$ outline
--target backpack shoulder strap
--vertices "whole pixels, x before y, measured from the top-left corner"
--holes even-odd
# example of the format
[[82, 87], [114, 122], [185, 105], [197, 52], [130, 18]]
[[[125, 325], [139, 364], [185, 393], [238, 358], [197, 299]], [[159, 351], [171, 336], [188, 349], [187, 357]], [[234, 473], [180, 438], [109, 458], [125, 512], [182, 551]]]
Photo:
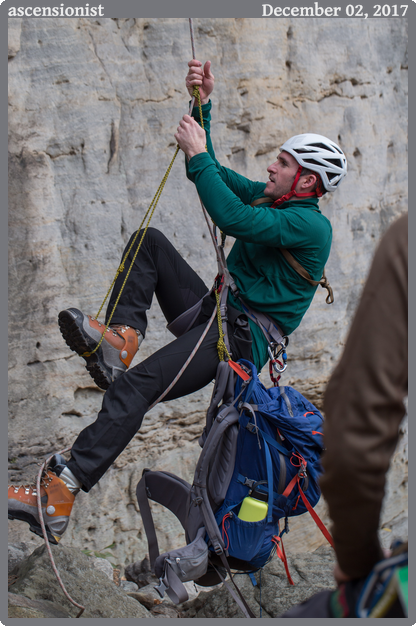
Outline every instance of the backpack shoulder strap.
[[251, 204], [252, 207], [262, 204], [268, 203], [272, 203], [275, 201], [271, 198], [267, 197], [262, 197], [253, 201]]
[[[312, 285], [315, 286], [321, 285], [321, 287], [326, 288], [328, 292], [326, 303], [331, 305], [334, 301], [333, 291], [326, 277], [324, 267], [322, 278], [318, 281], [314, 281], [309, 274], [287, 249], [279, 248], [280, 252], [282, 253], [286, 260], [296, 272]], [[273, 199], [266, 197], [255, 199], [251, 204], [252, 207], [262, 204], [273, 202]]]
[[169, 509], [177, 518], [184, 529], [186, 528], [189, 496], [191, 488], [191, 485], [184, 480], [170, 473], [161, 471], [153, 471], [145, 469], [136, 489], [136, 495], [148, 543], [149, 551], [149, 560], [153, 571], [155, 561], [159, 555], [159, 548], [152, 515], [149, 504], [149, 498]]
[[311, 284], [311, 285], [316, 286], [321, 285], [321, 287], [326, 288], [328, 292], [326, 303], [329, 304], [333, 303], [334, 301], [333, 291], [326, 277], [324, 267], [322, 278], [318, 281], [314, 281], [310, 276], [306, 269], [300, 264], [288, 250], [283, 248], [279, 248], [280, 252], [282, 253], [286, 260], [296, 272]]
[[214, 386], [209, 407], [206, 413], [206, 425], [199, 439], [199, 445], [203, 447], [221, 405], [231, 405], [234, 401], [234, 392], [236, 377], [234, 370], [232, 370], [226, 361], [221, 361], [217, 367]]
[[[214, 422], [211, 428], [200, 455], [195, 471], [193, 487], [199, 505], [199, 509], [205, 527], [215, 552], [220, 555], [224, 550], [224, 542], [212, 509], [209, 490], [211, 481], [208, 480], [210, 471], [212, 470], [211, 466], [224, 434], [233, 424], [237, 424], [239, 417], [238, 412], [232, 404], [220, 412]], [[234, 467], [238, 430], [237, 428], [235, 433], [227, 454], [228, 459], [222, 455], [221, 461], [227, 466], [223, 468], [221, 482], [225, 491], [231, 478]], [[216, 475], [212, 480], [220, 480]], [[214, 484], [214, 492], [218, 489]]]

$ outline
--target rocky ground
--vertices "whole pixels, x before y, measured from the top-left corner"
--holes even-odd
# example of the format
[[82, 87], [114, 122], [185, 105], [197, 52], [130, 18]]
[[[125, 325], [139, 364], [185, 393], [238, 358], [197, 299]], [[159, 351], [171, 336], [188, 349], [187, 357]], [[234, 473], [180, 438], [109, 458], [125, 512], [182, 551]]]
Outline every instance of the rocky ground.
[[[149, 571], [149, 564], [146, 558], [129, 566], [122, 572], [113, 569], [108, 560], [87, 555], [77, 549], [60, 545], [51, 547], [58, 572], [68, 593], [76, 603], [85, 607], [81, 618], [244, 618], [243, 614], [227, 591], [222, 585], [206, 589], [186, 582], [189, 600], [181, 605], [174, 605], [166, 595], [162, 600], [154, 588], [158, 581]], [[257, 617], [273, 618], [321, 590], [333, 587], [332, 571], [334, 563], [333, 548], [322, 546], [314, 552], [288, 555], [288, 565], [294, 585], [289, 584], [284, 567], [280, 560], [275, 558], [256, 577], [256, 587], [247, 574], [236, 576], [236, 581], [249, 605]], [[58, 583], [52, 568], [46, 547], [42, 544], [32, 552], [26, 543], [9, 544], [9, 617], [31, 618], [76, 617], [80, 609], [69, 602]]]

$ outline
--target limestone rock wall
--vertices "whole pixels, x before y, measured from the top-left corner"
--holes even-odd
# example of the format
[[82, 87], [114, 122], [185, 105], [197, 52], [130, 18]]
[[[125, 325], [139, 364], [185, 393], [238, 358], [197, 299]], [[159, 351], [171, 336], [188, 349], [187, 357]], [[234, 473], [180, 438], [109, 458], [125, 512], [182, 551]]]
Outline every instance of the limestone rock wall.
[[[61, 338], [57, 324], [58, 311], [72, 305], [95, 315], [114, 275], [124, 245], [141, 220], [175, 151], [174, 132], [189, 103], [184, 81], [191, 52], [187, 19], [15, 19], [9, 19], [9, 304], [9, 442], [10, 478], [15, 482], [30, 481], [36, 471], [35, 461], [70, 445], [79, 431], [95, 419], [103, 397], [84, 369], [82, 359], [71, 353]], [[407, 208], [407, 35], [404, 20], [348, 20], [326, 20], [198, 19], [194, 21], [197, 57], [212, 60], [216, 82], [212, 132], [218, 160], [253, 179], [264, 180], [281, 144], [292, 135], [313, 130], [339, 142], [348, 157], [349, 174], [338, 191], [321, 200], [323, 211], [332, 222], [335, 240], [326, 270], [335, 293], [335, 303], [329, 308], [320, 289], [300, 328], [290, 337], [290, 365], [283, 382], [294, 385], [319, 406], [329, 376], [339, 356], [378, 240], [391, 222]], [[143, 427], [103, 479], [89, 494], [79, 494], [65, 542], [71, 546], [100, 549], [115, 542], [115, 561], [123, 563], [142, 559], [146, 549], [134, 491], [143, 467], [168, 469], [190, 480], [198, 450], [197, 442], [211, 388], [183, 399], [155, 407], [145, 419]], [[184, 176], [183, 159], [179, 154], [151, 224], [163, 231], [209, 285], [216, 273], [214, 256], [195, 190]], [[139, 355], [143, 359], [171, 339], [156, 301], [149, 314], [148, 333]], [[181, 530], [165, 513], [157, 512], [162, 548], [181, 537]], [[12, 540], [22, 540], [27, 527], [14, 523], [11, 527]], [[405, 481], [399, 488], [402, 515], [406, 513]], [[406, 455], [400, 456], [399, 468], [406, 464]], [[38, 541], [28, 534], [26, 541]]]

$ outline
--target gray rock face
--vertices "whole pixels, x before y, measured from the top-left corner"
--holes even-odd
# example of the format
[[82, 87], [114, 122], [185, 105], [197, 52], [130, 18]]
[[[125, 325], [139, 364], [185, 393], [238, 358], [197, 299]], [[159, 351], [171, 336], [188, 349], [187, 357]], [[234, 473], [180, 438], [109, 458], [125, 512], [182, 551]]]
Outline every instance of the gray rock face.
[[98, 571], [99, 571], [105, 574], [109, 579], [109, 580], [113, 581], [113, 568], [110, 562], [103, 558], [96, 558], [92, 557], [91, 559], [93, 567]]
[[69, 614], [63, 611], [55, 604], [46, 600], [31, 600], [23, 596], [8, 592], [8, 618], [67, 618], [71, 617]]
[[[85, 607], [82, 618], [135, 618], [152, 617], [143, 606], [131, 598], [111, 581], [106, 574], [94, 568], [92, 560], [78, 550], [61, 546], [51, 546], [52, 552], [58, 572], [67, 591], [74, 601]], [[12, 593], [24, 596], [32, 600], [56, 603], [58, 597], [61, 609], [71, 617], [76, 617], [79, 611], [64, 595], [52, 569], [48, 553], [45, 546], [41, 546], [34, 551], [29, 558], [22, 562], [17, 573], [18, 578], [11, 588]]]
[[[83, 360], [70, 352], [59, 333], [57, 319], [58, 311], [71, 305], [95, 315], [118, 267], [120, 254], [131, 233], [138, 228], [176, 148], [173, 134], [188, 105], [184, 79], [190, 54], [187, 19], [13, 19], [9, 20], [9, 441], [10, 481], [31, 482], [37, 473], [37, 461], [72, 444], [80, 430], [96, 419], [104, 393], [96, 388], [83, 366]], [[332, 221], [334, 241], [326, 271], [335, 293], [335, 303], [329, 308], [320, 289], [300, 327], [291, 337], [289, 353], [290, 365], [282, 382], [293, 385], [319, 406], [330, 374], [340, 354], [377, 242], [392, 220], [407, 209], [407, 39], [405, 20], [351, 20], [347, 29], [343, 19], [274, 20], [208, 19], [194, 20], [197, 57], [212, 60], [216, 80], [212, 132], [219, 162], [255, 180], [266, 180], [266, 169], [285, 139], [300, 132], [317, 131], [338, 141], [347, 154], [350, 173], [337, 192], [322, 199], [322, 211]], [[141, 430], [90, 494], [79, 493], [64, 541], [66, 545], [97, 550], [116, 542], [116, 560], [123, 565], [142, 558], [147, 549], [134, 491], [144, 467], [169, 470], [191, 481], [199, 449], [197, 444], [211, 387], [186, 398], [157, 406], [146, 416]], [[209, 285], [216, 273], [214, 255], [194, 187], [184, 177], [183, 158], [178, 156], [151, 224], [162, 230]], [[171, 339], [156, 301], [148, 315], [148, 330], [138, 358], [145, 358]], [[182, 527], [158, 506], [153, 507], [162, 551], [183, 543]], [[386, 503], [387, 521], [406, 520], [407, 492], [397, 479], [392, 485], [393, 507]], [[25, 523], [11, 523], [9, 541], [42, 542], [30, 537]], [[311, 548], [300, 519], [288, 537]]]
[[23, 542], [8, 545], [8, 574], [10, 574], [19, 566], [22, 561], [30, 555], [32, 551], [28, 545]]

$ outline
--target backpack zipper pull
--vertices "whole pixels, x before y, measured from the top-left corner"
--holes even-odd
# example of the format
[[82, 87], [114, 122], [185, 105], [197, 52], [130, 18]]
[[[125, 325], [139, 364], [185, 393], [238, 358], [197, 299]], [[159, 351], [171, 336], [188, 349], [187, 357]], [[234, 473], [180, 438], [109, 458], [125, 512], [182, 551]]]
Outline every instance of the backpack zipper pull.
[[178, 556], [177, 558], [176, 556], [175, 561], [179, 569], [183, 576], [187, 575], [186, 574], [182, 568], [181, 569], [180, 562], [181, 560]]

